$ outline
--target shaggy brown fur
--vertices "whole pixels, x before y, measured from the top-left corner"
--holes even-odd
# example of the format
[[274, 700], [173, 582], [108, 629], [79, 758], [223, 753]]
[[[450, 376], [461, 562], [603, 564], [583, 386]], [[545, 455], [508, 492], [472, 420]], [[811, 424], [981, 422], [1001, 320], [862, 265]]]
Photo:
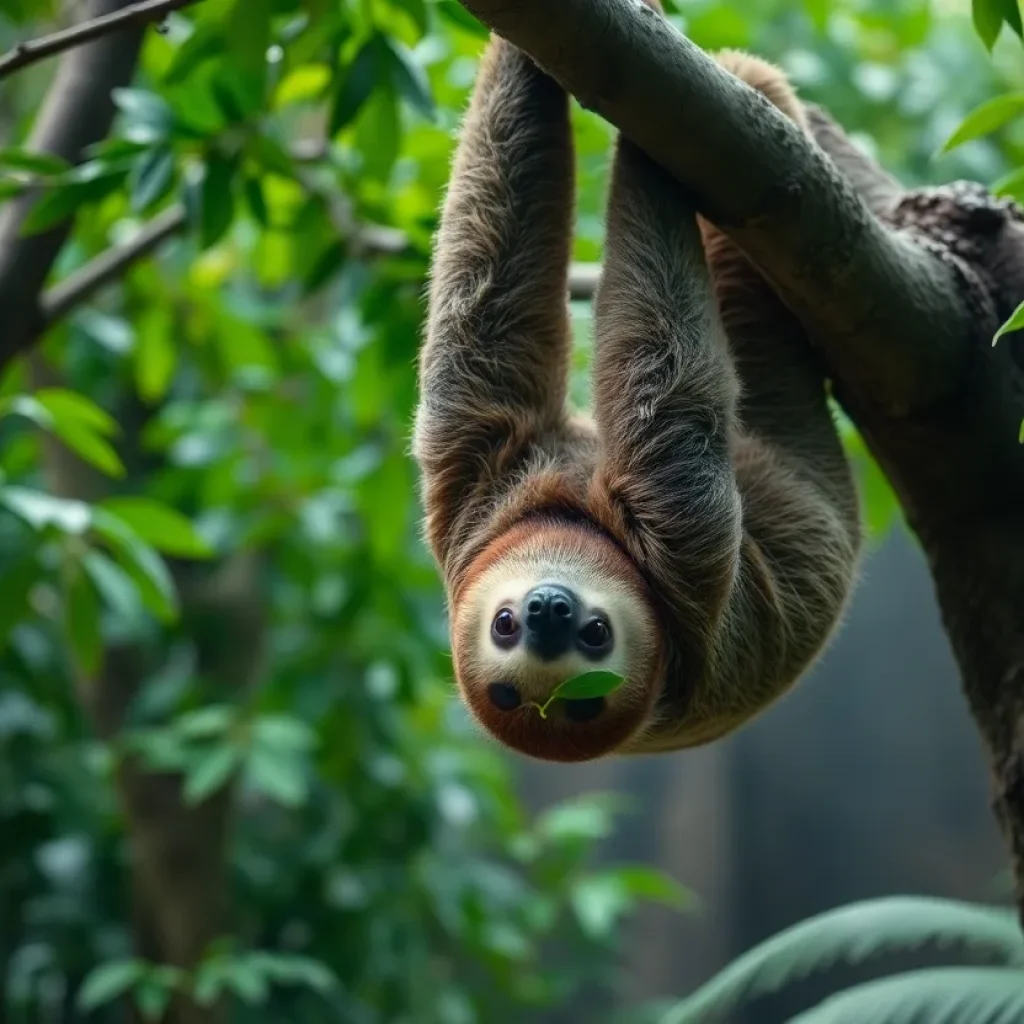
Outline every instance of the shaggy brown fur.
[[[556, 760], [581, 760], [609, 753], [668, 750], [708, 742], [739, 727], [787, 690], [812, 662], [835, 628], [853, 581], [860, 540], [856, 494], [825, 398], [824, 379], [802, 329], [733, 244], [696, 216], [681, 187], [626, 139], [618, 141], [608, 207], [604, 271], [596, 302], [593, 422], [570, 417], [564, 407], [570, 342], [566, 297], [573, 219], [573, 156], [567, 94], [516, 48], [496, 38], [489, 45], [462, 132], [436, 244], [414, 445], [424, 480], [427, 538], [445, 576], [451, 609], [456, 676], [463, 696], [481, 724], [506, 744], [530, 755]], [[506, 575], [557, 576], [562, 566], [622, 614], [626, 684], [596, 720], [577, 724], [555, 714], [544, 720], [530, 705], [498, 711], [484, 697], [493, 672], [482, 627]], [[718, 59], [802, 126], [803, 110], [781, 72], [755, 57], [729, 52]], [[539, 699], [561, 680], [517, 662], [515, 685]]]

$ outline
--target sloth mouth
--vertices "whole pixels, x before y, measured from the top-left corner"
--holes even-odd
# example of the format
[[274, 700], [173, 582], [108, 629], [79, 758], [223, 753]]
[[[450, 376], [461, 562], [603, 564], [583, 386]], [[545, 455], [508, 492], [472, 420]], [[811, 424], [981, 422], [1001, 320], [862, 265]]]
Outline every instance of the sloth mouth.
[[[573, 699], [556, 699], [554, 705], [560, 708], [565, 719], [573, 723], [580, 724], [592, 721], [600, 716], [605, 710], [608, 701], [602, 696]], [[486, 693], [490, 704], [499, 711], [509, 713], [519, 710], [524, 704], [522, 697], [514, 685], [510, 683], [495, 682], [488, 685]]]

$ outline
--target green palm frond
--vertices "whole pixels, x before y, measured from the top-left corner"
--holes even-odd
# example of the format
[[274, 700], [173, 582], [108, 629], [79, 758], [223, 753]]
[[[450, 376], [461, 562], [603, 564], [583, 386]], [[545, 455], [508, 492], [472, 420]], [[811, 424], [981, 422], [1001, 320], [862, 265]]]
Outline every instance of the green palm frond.
[[791, 1019], [788, 1024], [949, 1024], [1020, 1024], [1024, 1019], [1024, 971], [1018, 968], [947, 967], [926, 969], [904, 973], [849, 988]]
[[854, 964], [882, 955], [913, 950], [928, 945], [953, 946], [1006, 965], [1024, 965], [1024, 942], [1016, 918], [1009, 910], [935, 898], [899, 896], [856, 902], [816, 916], [795, 925], [748, 951], [663, 1017], [661, 1024], [705, 1024], [736, 1003], [775, 991], [839, 963]]

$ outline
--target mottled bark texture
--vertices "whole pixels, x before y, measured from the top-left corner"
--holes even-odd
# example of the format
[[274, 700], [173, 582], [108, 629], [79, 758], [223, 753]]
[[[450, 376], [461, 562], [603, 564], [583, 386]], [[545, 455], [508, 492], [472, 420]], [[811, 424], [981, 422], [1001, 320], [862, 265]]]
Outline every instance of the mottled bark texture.
[[969, 183], [908, 193], [858, 151], [823, 111], [808, 112], [816, 145], [647, 7], [618, 0], [462, 0], [465, 7], [496, 32], [522, 48], [581, 101], [620, 129], [690, 190], [701, 213], [740, 246], [808, 329], [828, 362], [836, 395], [856, 423], [888, 476], [929, 561], [944, 621], [961, 669], [966, 694], [989, 751], [995, 784], [995, 808], [1013, 855], [1019, 906], [1024, 917], [1024, 452], [1017, 440], [1024, 404], [1024, 337], [1014, 334], [991, 347], [993, 332], [1024, 297], [1024, 221], [1018, 208]]

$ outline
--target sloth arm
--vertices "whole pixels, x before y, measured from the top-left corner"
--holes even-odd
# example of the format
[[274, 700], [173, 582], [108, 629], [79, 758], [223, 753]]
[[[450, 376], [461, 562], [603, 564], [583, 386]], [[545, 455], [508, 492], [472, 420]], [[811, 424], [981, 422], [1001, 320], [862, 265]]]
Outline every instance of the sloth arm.
[[460, 138], [438, 232], [430, 286], [428, 326], [420, 364], [420, 400], [413, 449], [424, 474], [428, 540], [442, 564], [448, 559], [459, 533], [458, 522], [470, 522], [481, 499], [486, 502], [517, 467], [537, 439], [557, 435], [564, 425], [566, 379], [570, 349], [567, 295], [574, 203], [573, 151], [567, 94], [520, 50], [495, 37], [485, 53]]
[[[657, 723], [636, 748], [654, 750], [707, 742], [740, 724], [793, 682], [830, 634], [849, 589], [857, 547], [856, 503], [852, 481], [829, 415], [822, 378], [798, 325], [725, 237], [708, 228], [717, 303], [695, 213], [683, 189], [630, 142], [619, 139], [608, 209], [605, 266], [596, 306], [595, 410], [602, 452], [595, 488], [618, 532], [667, 605], [678, 663], [671, 665]], [[737, 370], [744, 379], [741, 403]]]

